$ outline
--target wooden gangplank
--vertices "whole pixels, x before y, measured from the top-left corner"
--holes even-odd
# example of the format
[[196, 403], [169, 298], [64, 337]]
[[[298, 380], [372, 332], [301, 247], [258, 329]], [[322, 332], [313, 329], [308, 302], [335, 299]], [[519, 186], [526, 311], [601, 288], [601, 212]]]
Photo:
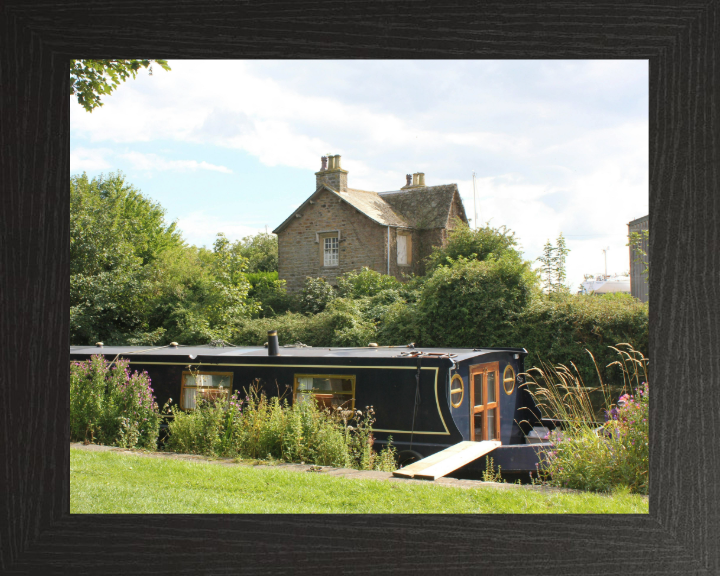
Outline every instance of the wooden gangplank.
[[446, 475], [471, 462], [487, 454], [501, 445], [501, 441], [483, 441], [479, 442], [463, 441], [408, 466], [395, 471], [393, 475], [398, 477], [434, 480]]

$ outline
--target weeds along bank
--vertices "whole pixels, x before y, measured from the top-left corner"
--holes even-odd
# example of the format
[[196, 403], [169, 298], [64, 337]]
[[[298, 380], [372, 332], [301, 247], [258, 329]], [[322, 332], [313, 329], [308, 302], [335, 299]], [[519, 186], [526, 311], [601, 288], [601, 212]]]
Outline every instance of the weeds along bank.
[[[392, 444], [378, 453], [374, 448], [372, 406], [363, 410], [321, 410], [313, 400], [289, 405], [286, 399], [274, 397], [269, 399], [252, 386], [246, 393], [236, 392], [231, 396], [212, 399], [199, 399], [194, 410], [185, 412], [173, 405], [164, 407], [163, 412], [169, 416], [167, 437], [164, 442], [164, 449], [190, 454], [275, 460], [371, 470], [393, 471], [396, 467], [396, 455]], [[90, 361], [71, 363], [71, 441], [86, 442], [131, 448], [157, 449], [162, 414], [153, 397], [150, 380], [146, 373], [129, 373], [127, 359], [109, 363], [103, 356], [94, 356]]]
[[623, 393], [617, 398], [598, 375], [595, 390], [602, 395], [604, 407], [604, 422], [599, 426], [591, 391], [580, 379], [574, 364], [553, 366], [545, 363], [529, 371], [528, 389], [544, 414], [563, 421], [563, 427], [549, 432], [547, 439], [554, 447], [542, 455], [545, 467], [539, 474], [543, 480], [554, 486], [595, 491], [609, 491], [620, 488], [634, 493], [649, 494], [649, 394], [648, 359], [628, 345], [619, 345], [611, 348], [616, 358], [611, 367], [620, 373], [624, 382]]
[[322, 411], [313, 400], [289, 405], [286, 398], [268, 398], [253, 387], [243, 399], [238, 391], [227, 400], [203, 401], [191, 412], [184, 412], [173, 406], [166, 448], [176, 452], [253, 459], [263, 459], [370, 470], [392, 471], [396, 469], [394, 448], [390, 447], [377, 452], [373, 448], [373, 409], [367, 406], [365, 411], [336, 409]]
[[110, 364], [100, 355], [87, 362], [72, 362], [70, 368], [70, 431], [71, 441], [86, 441], [94, 443], [124, 447], [138, 447], [154, 449], [157, 443], [161, 418], [147, 373], [129, 372], [129, 360], [120, 360]]

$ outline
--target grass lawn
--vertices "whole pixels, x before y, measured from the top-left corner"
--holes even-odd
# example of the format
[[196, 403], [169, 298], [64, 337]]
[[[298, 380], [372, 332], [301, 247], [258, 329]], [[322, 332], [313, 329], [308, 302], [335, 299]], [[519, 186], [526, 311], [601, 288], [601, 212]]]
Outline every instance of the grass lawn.
[[534, 490], [489, 488], [469, 489], [374, 480], [363, 480], [333, 477], [318, 473], [294, 472], [271, 467], [223, 466], [217, 464], [146, 457], [110, 452], [92, 452], [70, 448], [71, 513], [648, 513], [648, 501], [640, 496], [618, 493], [613, 495], [561, 493], [542, 493]]

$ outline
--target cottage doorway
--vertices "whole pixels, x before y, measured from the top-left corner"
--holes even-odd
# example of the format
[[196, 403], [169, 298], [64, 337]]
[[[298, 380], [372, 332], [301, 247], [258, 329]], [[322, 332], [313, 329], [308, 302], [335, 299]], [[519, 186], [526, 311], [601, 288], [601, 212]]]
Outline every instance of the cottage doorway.
[[499, 362], [480, 364], [470, 367], [470, 437], [472, 441], [499, 440], [500, 436], [499, 400]]

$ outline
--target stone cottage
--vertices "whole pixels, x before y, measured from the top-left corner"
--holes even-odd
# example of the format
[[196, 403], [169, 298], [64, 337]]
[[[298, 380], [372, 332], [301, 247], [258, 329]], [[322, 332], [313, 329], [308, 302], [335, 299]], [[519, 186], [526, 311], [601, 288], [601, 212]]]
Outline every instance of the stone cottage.
[[316, 189], [312, 195], [272, 232], [278, 236], [279, 279], [286, 280], [288, 291], [297, 291], [302, 288], [306, 276], [324, 277], [334, 285], [338, 276], [365, 266], [380, 273], [393, 275], [400, 280], [411, 274], [423, 274], [423, 259], [432, 252], [432, 247], [446, 245], [448, 231], [453, 228], [458, 220], [467, 223], [467, 218], [456, 184], [426, 186], [423, 173], [408, 175], [406, 185], [397, 190], [380, 193], [348, 188], [348, 171], [341, 168], [339, 155], [322, 157], [322, 168], [316, 175]]

